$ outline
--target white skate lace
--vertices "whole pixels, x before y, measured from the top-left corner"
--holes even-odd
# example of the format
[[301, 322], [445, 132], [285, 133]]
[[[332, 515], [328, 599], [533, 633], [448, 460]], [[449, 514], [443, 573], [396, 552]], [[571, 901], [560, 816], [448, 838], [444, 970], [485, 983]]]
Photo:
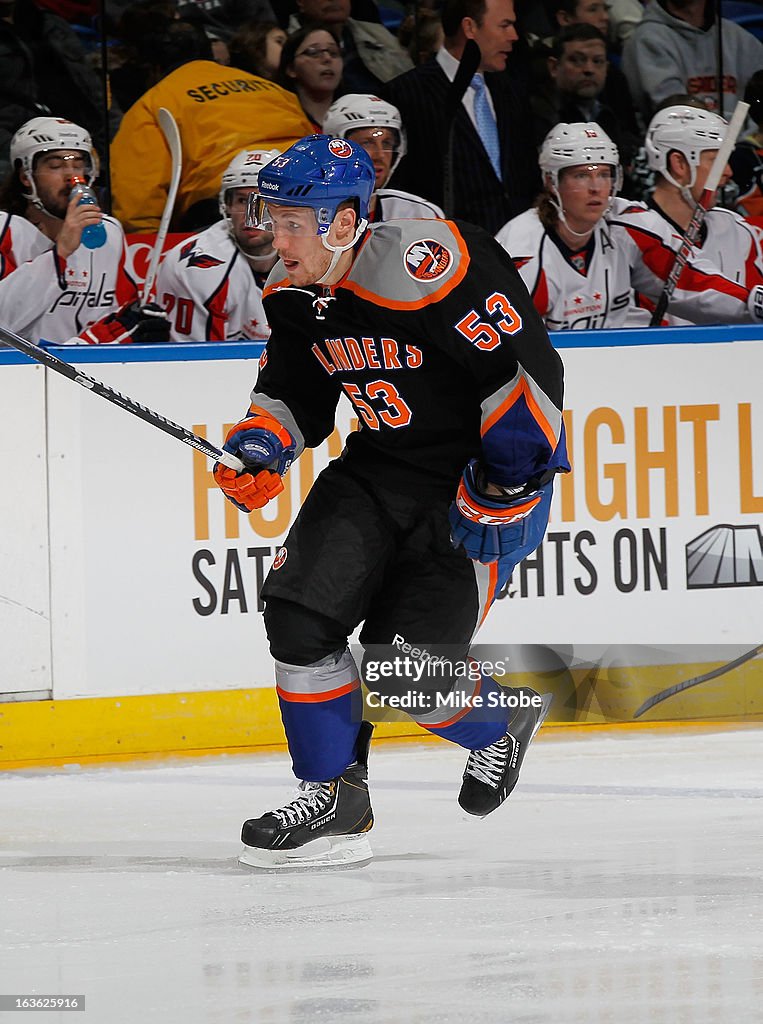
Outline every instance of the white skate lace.
[[508, 755], [508, 736], [504, 737], [488, 747], [470, 752], [464, 772], [479, 781], [495, 789], [499, 787], [505, 768]]
[[278, 818], [281, 824], [285, 826], [291, 826], [303, 823], [328, 806], [332, 797], [332, 784], [328, 782], [319, 783], [315, 782], [301, 782], [299, 787], [300, 795], [294, 800], [277, 809], [269, 812]]

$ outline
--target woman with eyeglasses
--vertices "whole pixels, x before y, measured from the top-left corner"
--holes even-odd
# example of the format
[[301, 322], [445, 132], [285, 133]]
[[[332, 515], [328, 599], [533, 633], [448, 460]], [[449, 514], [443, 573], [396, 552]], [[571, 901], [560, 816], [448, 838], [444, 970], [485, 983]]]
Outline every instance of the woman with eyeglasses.
[[296, 94], [306, 115], [313, 123], [317, 132], [321, 132], [323, 120], [335, 98], [342, 94], [341, 84], [343, 63], [340, 41], [332, 26], [318, 24], [304, 27], [289, 35], [282, 49], [278, 74], [276, 80], [278, 84]]

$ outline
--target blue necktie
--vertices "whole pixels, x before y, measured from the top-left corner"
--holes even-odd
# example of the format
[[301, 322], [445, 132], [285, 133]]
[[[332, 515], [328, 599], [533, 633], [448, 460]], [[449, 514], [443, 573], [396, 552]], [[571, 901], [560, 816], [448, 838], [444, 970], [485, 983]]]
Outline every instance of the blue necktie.
[[477, 130], [492, 165], [499, 180], [502, 180], [499, 142], [496, 122], [488, 100], [484, 78], [480, 74], [476, 74], [473, 78], [471, 83], [474, 90], [474, 111]]

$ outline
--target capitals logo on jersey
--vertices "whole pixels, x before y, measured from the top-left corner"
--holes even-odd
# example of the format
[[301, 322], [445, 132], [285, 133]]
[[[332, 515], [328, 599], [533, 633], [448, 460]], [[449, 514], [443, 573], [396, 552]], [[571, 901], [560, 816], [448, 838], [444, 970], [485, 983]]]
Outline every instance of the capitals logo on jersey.
[[431, 281], [445, 274], [453, 263], [453, 256], [449, 249], [442, 244], [432, 239], [425, 239], [416, 242], [409, 246], [404, 255], [403, 262], [404, 267], [409, 276], [420, 281]]
[[205, 253], [195, 251], [195, 240], [191, 240], [182, 249], [180, 253], [180, 261], [186, 261], [188, 267], [197, 267], [202, 269], [206, 269], [222, 265], [222, 260]]
[[335, 156], [339, 158], [347, 158], [353, 155], [353, 150], [349, 143], [342, 139], [336, 139], [330, 140], [328, 147], [330, 152]]

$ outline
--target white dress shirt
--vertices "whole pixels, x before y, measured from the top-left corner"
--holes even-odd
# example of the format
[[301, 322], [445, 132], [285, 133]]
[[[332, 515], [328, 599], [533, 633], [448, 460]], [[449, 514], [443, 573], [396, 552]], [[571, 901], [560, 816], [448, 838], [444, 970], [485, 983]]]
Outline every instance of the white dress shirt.
[[[447, 77], [449, 81], [453, 82], [460, 63], [445, 47], [441, 47], [436, 56], [437, 60]], [[475, 91], [471, 83], [464, 93], [462, 103], [476, 131], [477, 126], [474, 109], [474, 101]], [[485, 94], [494, 117], [495, 111], [489, 89], [485, 89]]]

